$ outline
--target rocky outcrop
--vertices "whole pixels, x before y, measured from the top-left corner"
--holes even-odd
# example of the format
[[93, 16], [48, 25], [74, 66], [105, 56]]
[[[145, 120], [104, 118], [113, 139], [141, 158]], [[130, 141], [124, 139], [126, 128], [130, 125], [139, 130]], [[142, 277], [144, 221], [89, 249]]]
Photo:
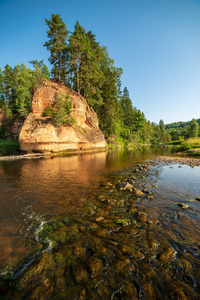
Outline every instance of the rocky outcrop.
[[[49, 151], [56, 152], [68, 150], [80, 150], [100, 148], [104, 148], [106, 144], [103, 133], [99, 130], [98, 120], [97, 116], [93, 109], [89, 107], [85, 99], [77, 93], [64, 85], [63, 83], [54, 81], [45, 80], [41, 86], [37, 88], [33, 96], [32, 101], [31, 113], [29, 114], [24, 123], [19, 137], [20, 149], [24, 151], [44, 152]], [[62, 125], [57, 128], [49, 117], [43, 117], [43, 113], [49, 104], [53, 107], [59, 94], [68, 95], [73, 107], [72, 116], [75, 120], [75, 124], [73, 126], [69, 125]]]

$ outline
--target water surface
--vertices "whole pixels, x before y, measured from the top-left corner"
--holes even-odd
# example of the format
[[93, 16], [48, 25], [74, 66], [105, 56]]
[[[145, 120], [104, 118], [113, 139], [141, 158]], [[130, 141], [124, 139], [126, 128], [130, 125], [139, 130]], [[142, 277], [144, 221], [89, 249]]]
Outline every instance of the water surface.
[[[200, 202], [194, 199], [200, 195], [200, 168], [178, 164], [152, 163], [139, 170], [146, 160], [155, 159], [157, 155], [169, 155], [171, 149], [159, 147], [146, 147], [140, 150], [75, 155], [50, 159], [38, 159], [0, 162], [0, 267], [2, 296], [6, 299], [14, 298], [21, 299], [62, 299], [70, 295], [71, 299], [134, 299], [198, 299], [200, 280]], [[142, 197], [136, 196], [132, 190], [121, 190], [120, 182], [129, 182], [135, 188], [146, 191]], [[185, 203], [190, 207], [185, 210], [180, 207], [179, 203]], [[37, 281], [32, 275], [37, 273]]]

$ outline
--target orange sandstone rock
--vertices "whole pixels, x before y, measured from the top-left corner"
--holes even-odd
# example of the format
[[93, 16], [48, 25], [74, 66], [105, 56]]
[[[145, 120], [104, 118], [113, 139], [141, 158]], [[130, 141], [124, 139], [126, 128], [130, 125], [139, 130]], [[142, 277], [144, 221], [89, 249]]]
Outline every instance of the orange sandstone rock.
[[[26, 119], [22, 127], [19, 139], [21, 151], [33, 151], [44, 152], [49, 151], [56, 152], [68, 150], [79, 150], [101, 148], [105, 148], [106, 142], [103, 134], [99, 128], [97, 116], [93, 109], [89, 107], [86, 100], [76, 92], [67, 87], [63, 83], [53, 80], [45, 80], [42, 85], [38, 87], [33, 96], [32, 101], [31, 112]], [[75, 120], [75, 124], [73, 126], [67, 125], [63, 125], [59, 127], [55, 127], [53, 123], [49, 117], [43, 117], [43, 111], [47, 108], [48, 104], [54, 105], [58, 96], [61, 92], [63, 95], [68, 94], [73, 107], [72, 116]]]

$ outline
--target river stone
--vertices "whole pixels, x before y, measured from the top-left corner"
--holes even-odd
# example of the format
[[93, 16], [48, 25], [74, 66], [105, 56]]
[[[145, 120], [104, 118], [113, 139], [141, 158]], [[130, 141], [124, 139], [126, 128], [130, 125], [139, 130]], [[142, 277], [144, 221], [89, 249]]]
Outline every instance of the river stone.
[[81, 284], [85, 282], [89, 279], [89, 275], [85, 268], [81, 266], [79, 267], [78, 268], [78, 269], [74, 271], [74, 275], [75, 281], [78, 283], [76, 284]]
[[132, 257], [134, 259], [141, 259], [143, 256], [143, 254], [139, 251], [136, 249], [135, 249], [133, 245], [131, 247], [123, 244], [123, 245], [120, 246], [121, 251], [125, 254]]
[[178, 206], [183, 209], [188, 209], [189, 207], [190, 206], [184, 203], [178, 203]]
[[140, 190], [135, 188], [134, 191], [135, 195], [138, 196], [144, 196], [144, 193]]
[[134, 285], [133, 283], [126, 281], [125, 284], [123, 291], [123, 295], [124, 293], [125, 298], [122, 299], [130, 299], [134, 300], [138, 299], [138, 296], [137, 289]]
[[103, 270], [104, 267], [102, 262], [101, 259], [100, 259], [96, 257], [91, 257], [89, 260], [89, 266], [91, 273], [93, 277], [96, 277], [102, 274]]
[[99, 230], [98, 230], [96, 234], [98, 238], [99, 237], [108, 237], [110, 234], [108, 230], [106, 229], [101, 229]]
[[116, 223], [121, 225], [124, 226], [128, 226], [131, 222], [131, 220], [129, 219], [118, 219], [116, 222]]
[[73, 251], [74, 256], [79, 257], [77, 258], [85, 257], [87, 252], [85, 248], [85, 247], [78, 245], [77, 244]]
[[125, 257], [123, 260], [117, 260], [116, 264], [115, 265], [116, 270], [118, 271], [127, 270], [128, 265], [132, 266], [131, 265], [131, 263], [130, 259]]
[[57, 299], [65, 299], [67, 290], [66, 289], [66, 283], [65, 278], [64, 276], [60, 276], [60, 277], [55, 276], [56, 289], [54, 289], [55, 297]]
[[162, 252], [158, 254], [157, 258], [161, 261], [163, 262], [167, 262], [173, 258], [174, 256], [174, 251], [169, 247], [165, 247], [167, 248], [164, 248]]
[[200, 201], [200, 197], [196, 197], [195, 200]]
[[55, 276], [56, 278], [62, 276], [64, 274], [65, 270], [66, 263], [66, 259], [62, 254], [58, 252], [58, 253], [55, 254], [54, 258], [56, 263], [55, 272]]
[[104, 220], [105, 218], [101, 216], [97, 218], [96, 217], [96, 222], [100, 222]]
[[148, 219], [147, 214], [144, 212], [138, 212], [138, 214], [136, 220], [143, 223], [143, 222], [146, 223]]
[[121, 181], [120, 186], [123, 190], [127, 190], [132, 191], [133, 186], [127, 182], [122, 182]]

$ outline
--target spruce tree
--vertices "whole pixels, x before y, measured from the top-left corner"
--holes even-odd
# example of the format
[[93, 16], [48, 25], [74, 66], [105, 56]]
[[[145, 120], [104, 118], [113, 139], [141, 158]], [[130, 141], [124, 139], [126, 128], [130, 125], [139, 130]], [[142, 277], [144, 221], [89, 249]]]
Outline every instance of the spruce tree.
[[53, 75], [59, 80], [65, 80], [65, 74], [66, 70], [65, 63], [67, 48], [67, 43], [68, 31], [65, 24], [62, 20], [59, 14], [52, 14], [51, 19], [45, 19], [46, 24], [49, 28], [46, 32], [49, 40], [44, 44], [50, 52], [50, 56], [49, 60], [50, 62], [53, 66]]

